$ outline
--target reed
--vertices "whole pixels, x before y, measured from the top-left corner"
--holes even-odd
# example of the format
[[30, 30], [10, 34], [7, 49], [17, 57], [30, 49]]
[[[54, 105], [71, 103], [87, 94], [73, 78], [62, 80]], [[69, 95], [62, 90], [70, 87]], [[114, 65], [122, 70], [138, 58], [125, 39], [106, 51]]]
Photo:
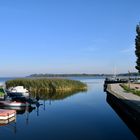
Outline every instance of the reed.
[[47, 78], [39, 79], [35, 79], [21, 78], [23, 79], [18, 79], [6, 81], [6, 87], [7, 89], [11, 87], [19, 86], [23, 86], [31, 92], [34, 93], [44, 92], [45, 93], [59, 92], [63, 92], [80, 91], [85, 90], [87, 89], [87, 85], [79, 81], [64, 79], [45, 79]]

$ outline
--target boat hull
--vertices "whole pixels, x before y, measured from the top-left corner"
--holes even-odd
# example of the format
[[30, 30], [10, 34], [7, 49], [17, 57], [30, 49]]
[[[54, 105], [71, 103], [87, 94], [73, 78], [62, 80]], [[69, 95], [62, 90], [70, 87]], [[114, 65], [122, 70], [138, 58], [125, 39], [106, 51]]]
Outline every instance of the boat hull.
[[20, 96], [28, 97], [29, 95], [29, 93], [17, 92], [13, 92], [7, 91], [7, 95], [11, 97]]
[[26, 102], [25, 103], [21, 102], [11, 101], [0, 101], [0, 106], [14, 107], [21, 107], [30, 106], [30, 104]]
[[0, 109], [0, 120], [6, 120], [16, 116], [16, 111], [14, 110], [6, 110]]

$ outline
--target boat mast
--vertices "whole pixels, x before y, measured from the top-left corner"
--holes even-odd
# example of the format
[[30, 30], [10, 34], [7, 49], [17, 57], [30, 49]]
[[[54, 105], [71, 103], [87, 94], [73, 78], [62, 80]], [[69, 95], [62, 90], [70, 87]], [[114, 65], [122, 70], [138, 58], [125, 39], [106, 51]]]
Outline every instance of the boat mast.
[[116, 80], [116, 74], [117, 76], [116, 71], [116, 66], [114, 66], [113, 75], [113, 76]]

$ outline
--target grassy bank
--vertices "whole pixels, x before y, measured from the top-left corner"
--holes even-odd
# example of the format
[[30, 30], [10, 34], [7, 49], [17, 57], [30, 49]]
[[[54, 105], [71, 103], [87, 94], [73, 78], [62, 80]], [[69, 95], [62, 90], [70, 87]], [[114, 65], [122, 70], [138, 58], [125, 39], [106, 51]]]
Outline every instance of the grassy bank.
[[140, 90], [139, 90], [132, 88], [131, 87], [131, 86], [124, 84], [120, 84], [121, 86], [126, 92], [135, 94], [136, 95], [140, 96]]
[[39, 92], [37, 93], [41, 92], [43, 93], [59, 92], [63, 92], [80, 91], [85, 90], [87, 89], [87, 85], [79, 81], [64, 79], [28, 79], [28, 78], [26, 79], [22, 78], [24, 79], [20, 79], [10, 80], [6, 82], [6, 88], [8, 88], [16, 86], [23, 86], [29, 90], [30, 92], [34, 93]]

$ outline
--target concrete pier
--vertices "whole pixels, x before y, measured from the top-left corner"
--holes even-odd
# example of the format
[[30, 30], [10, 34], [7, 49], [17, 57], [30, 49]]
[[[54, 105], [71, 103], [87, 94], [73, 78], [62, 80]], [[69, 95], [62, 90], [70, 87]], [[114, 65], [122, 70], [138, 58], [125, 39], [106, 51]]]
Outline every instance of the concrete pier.
[[128, 115], [138, 123], [140, 124], [140, 96], [135, 95], [131, 93], [128, 93], [125, 91], [124, 90], [120, 85], [119, 83], [115, 84], [108, 84], [106, 89], [107, 93], [108, 94], [112, 96], [113, 96], [114, 100], [117, 100], [118, 104], [119, 104], [121, 109]]

